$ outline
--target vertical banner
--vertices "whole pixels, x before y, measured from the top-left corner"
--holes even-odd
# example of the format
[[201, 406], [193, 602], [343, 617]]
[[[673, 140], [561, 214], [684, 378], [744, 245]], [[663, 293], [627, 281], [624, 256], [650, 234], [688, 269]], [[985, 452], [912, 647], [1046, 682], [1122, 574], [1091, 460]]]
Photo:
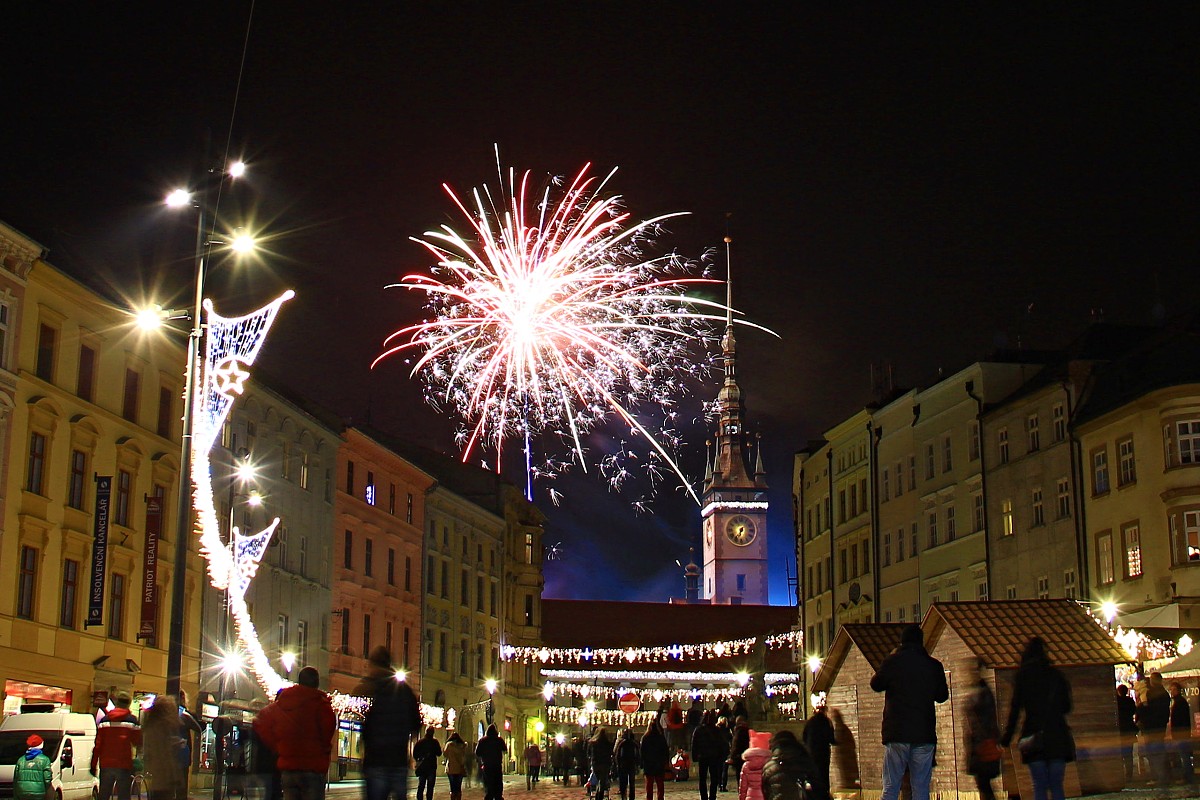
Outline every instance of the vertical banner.
[[96, 475], [95, 479], [97, 486], [94, 519], [94, 538], [91, 562], [92, 566], [89, 593], [89, 603], [85, 627], [103, 625], [103, 613], [109, 522], [110, 501], [113, 477]]
[[147, 498], [146, 528], [143, 573], [143, 585], [141, 599], [141, 617], [138, 638], [152, 643], [156, 640], [158, 611], [157, 572], [158, 549], [162, 526], [162, 497], [152, 496]]

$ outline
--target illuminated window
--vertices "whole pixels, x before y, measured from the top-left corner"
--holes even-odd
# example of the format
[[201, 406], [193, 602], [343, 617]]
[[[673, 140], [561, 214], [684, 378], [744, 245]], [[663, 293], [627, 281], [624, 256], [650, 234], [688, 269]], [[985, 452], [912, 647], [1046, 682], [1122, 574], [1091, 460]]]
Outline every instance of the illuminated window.
[[299, 482], [302, 489], [309, 490], [309, 470], [310, 466], [309, 459], [309, 453], [301, 453]]
[[1006, 499], [1001, 502], [1002, 530], [1004, 536], [1012, 536], [1015, 532], [1013, 516], [1013, 507], [1011, 499]]
[[373, 471], [368, 471], [364, 495], [364, 501], [373, 506], [376, 505], [376, 490]]
[[1143, 573], [1142, 556], [1140, 542], [1140, 529], [1136, 523], [1122, 527], [1122, 535], [1125, 558], [1125, 578], [1139, 578]]

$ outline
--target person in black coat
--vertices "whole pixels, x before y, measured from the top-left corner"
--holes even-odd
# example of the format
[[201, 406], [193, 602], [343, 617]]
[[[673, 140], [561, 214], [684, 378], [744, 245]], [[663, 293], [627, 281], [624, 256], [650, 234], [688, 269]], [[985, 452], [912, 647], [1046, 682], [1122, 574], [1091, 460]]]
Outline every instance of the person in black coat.
[[648, 723], [640, 742], [640, 754], [642, 770], [645, 777], [646, 793], [646, 800], [654, 800], [654, 790], [656, 786], [658, 800], [664, 800], [664, 777], [670, 760], [670, 750], [665, 736], [657, 720], [652, 718]]
[[805, 793], [804, 786], [809, 785], [815, 786], [813, 779], [819, 769], [812, 759], [807, 749], [799, 743], [792, 731], [782, 730], [775, 733], [770, 740], [771, 757], [764, 766], [762, 773], [762, 787], [764, 800], [806, 800], [814, 795]]
[[1150, 674], [1149, 680], [1144, 686], [1144, 696], [1139, 694], [1139, 701], [1136, 708], [1136, 720], [1139, 727], [1139, 737], [1140, 749], [1147, 759], [1151, 774], [1157, 787], [1164, 788], [1170, 783], [1167, 748], [1165, 738], [1170, 719], [1170, 711], [1171, 699], [1165, 688], [1161, 674], [1156, 672]]
[[935, 703], [945, 702], [949, 695], [943, 664], [928, 654], [923, 643], [923, 632], [919, 625], [906, 626], [902, 635], [901, 646], [887, 657], [870, 681], [871, 690], [885, 693], [882, 729], [882, 740], [885, 747], [882, 800], [897, 800], [904, 775], [907, 770], [914, 800], [925, 800], [928, 796], [936, 744]]
[[625, 728], [622, 732], [614, 751], [614, 760], [618, 781], [619, 790], [622, 800], [636, 800], [636, 777], [640, 759], [640, 750], [638, 742], [631, 729]]
[[805, 724], [802, 734], [803, 743], [816, 768], [811, 777], [812, 791], [810, 795], [813, 800], [830, 800], [830, 781], [831, 749], [836, 743], [834, 727], [828, 715], [826, 701], [822, 698], [816, 705], [813, 713]]
[[507, 748], [495, 725], [491, 724], [476, 746], [475, 755], [482, 769], [482, 777], [485, 791], [484, 800], [502, 800], [503, 794], [503, 766], [507, 752]]
[[1022, 655], [1021, 662], [1014, 679], [1014, 692], [1006, 726], [1000, 744], [1007, 749], [1012, 740], [1019, 715], [1025, 714], [1020, 732], [1022, 762], [1028, 766], [1033, 783], [1035, 800], [1044, 800], [1048, 797], [1060, 800], [1064, 797], [1063, 781], [1066, 763], [1075, 759], [1074, 742], [1065, 716], [1072, 711], [1071, 687], [1063, 674], [1051, 664], [1042, 639], [1036, 636], [1031, 638]]
[[975, 778], [980, 800], [996, 800], [991, 781], [1000, 775], [1002, 752], [998, 744], [1000, 735], [997, 717], [997, 706], [993, 692], [981, 674], [983, 663], [973, 659], [965, 668], [965, 683], [970, 688], [964, 699], [963, 730], [964, 748], [967, 755], [967, 772]]
[[1121, 683], [1116, 690], [1116, 697], [1118, 728], [1123, 766], [1127, 786], [1131, 782], [1134, 776], [1134, 745], [1137, 732], [1136, 713], [1136, 702], [1130, 695], [1129, 687]]
[[727, 790], [728, 775], [730, 767], [730, 758], [732, 751], [732, 732], [729, 726], [729, 720], [720, 713], [720, 709], [713, 711], [717, 718], [716, 729], [722, 744], [723, 752], [720, 776], [720, 783], [719, 790], [723, 792]]
[[716, 794], [719, 789], [721, 775], [727, 751], [716, 725], [716, 712], [711, 710], [704, 712], [700, 725], [695, 730], [691, 743], [691, 755], [699, 776], [699, 784], [700, 800], [716, 800]]
[[740, 785], [740, 774], [743, 763], [742, 754], [750, 747], [750, 730], [746, 716], [738, 716], [735, 721], [735, 725], [731, 735], [731, 743], [729, 763], [736, 784]]
[[1171, 698], [1170, 715], [1170, 727], [1171, 745], [1175, 762], [1179, 765], [1183, 782], [1189, 785], [1194, 784], [1195, 780], [1193, 761], [1193, 751], [1191, 739], [1193, 721], [1190, 707], [1182, 692], [1181, 683], [1171, 682], [1169, 689]]
[[605, 800], [610, 783], [610, 773], [613, 761], [614, 744], [605, 727], [600, 726], [588, 743], [588, 755], [591, 765], [591, 770], [596, 779], [595, 800]]

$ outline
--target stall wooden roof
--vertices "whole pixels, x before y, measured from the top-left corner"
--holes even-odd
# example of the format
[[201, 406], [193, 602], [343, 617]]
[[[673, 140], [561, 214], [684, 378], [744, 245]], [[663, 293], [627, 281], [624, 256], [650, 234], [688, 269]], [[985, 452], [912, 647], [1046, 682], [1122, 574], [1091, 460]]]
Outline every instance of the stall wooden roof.
[[902, 633], [909, 623], [852, 623], [841, 626], [830, 649], [813, 683], [812, 691], [816, 693], [828, 691], [850, 651], [851, 645], [857, 647], [867, 661], [876, 670], [891, 652], [900, 645]]
[[989, 667], [1001, 669], [1018, 668], [1023, 650], [1032, 636], [1040, 636], [1045, 643], [1050, 660], [1057, 666], [1086, 666], [1128, 663], [1131, 659], [1124, 649], [1077, 602], [1067, 599], [980, 601], [936, 603], [928, 611], [922, 625], [930, 648], [947, 627], [960, 636], [969, 649]]

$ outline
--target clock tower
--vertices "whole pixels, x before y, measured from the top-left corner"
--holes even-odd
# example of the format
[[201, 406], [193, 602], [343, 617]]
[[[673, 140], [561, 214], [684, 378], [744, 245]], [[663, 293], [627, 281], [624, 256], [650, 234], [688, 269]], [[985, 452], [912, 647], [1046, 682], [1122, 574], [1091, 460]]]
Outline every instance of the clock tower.
[[[724, 382], [718, 396], [719, 419], [714, 448], [707, 468], [702, 503], [703, 563], [700, 596], [712, 603], [768, 604], [769, 599], [767, 580], [767, 487], [760, 447], [752, 469], [750, 462], [750, 447], [744, 428], [744, 403], [736, 378], [736, 345], [733, 326], [731, 281], [727, 272], [727, 326], [722, 342]], [[727, 270], [731, 239], [726, 236]]]

